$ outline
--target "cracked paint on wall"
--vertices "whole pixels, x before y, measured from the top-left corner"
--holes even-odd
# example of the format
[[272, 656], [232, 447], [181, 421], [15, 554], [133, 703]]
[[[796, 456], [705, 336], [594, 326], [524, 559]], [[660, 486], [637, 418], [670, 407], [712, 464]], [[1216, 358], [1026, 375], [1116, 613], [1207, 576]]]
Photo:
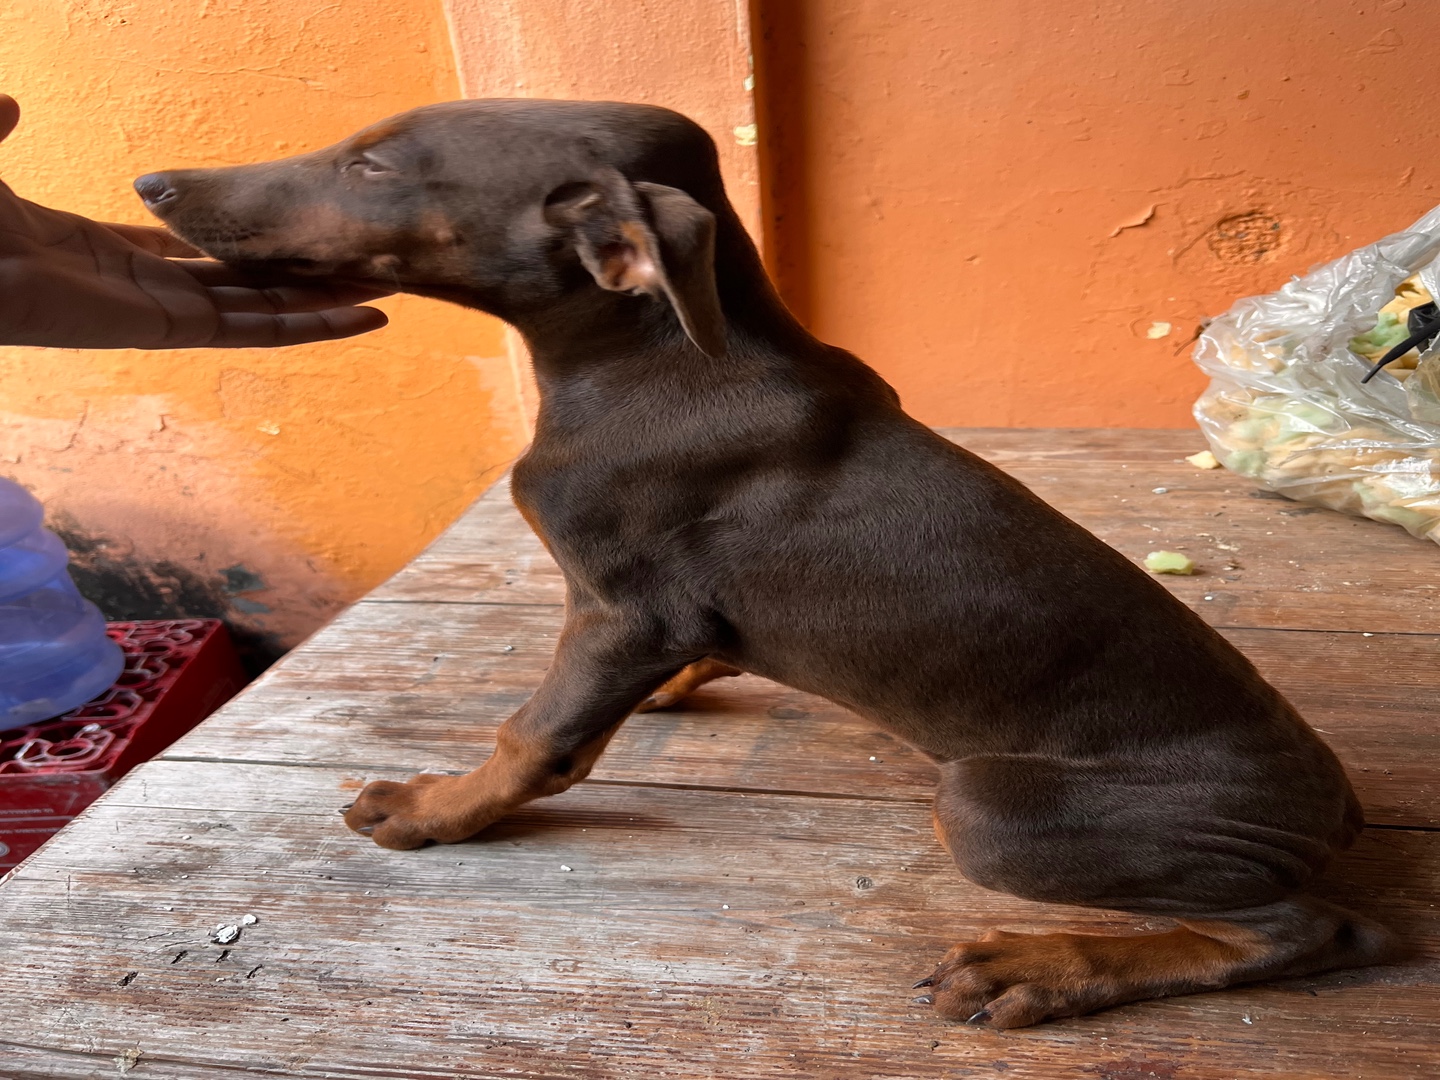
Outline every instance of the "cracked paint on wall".
[[[1199, 323], [1240, 297], [1273, 290], [1296, 273], [1406, 226], [1440, 200], [1440, 86], [1428, 57], [1440, 33], [1440, 6], [1420, 0], [1322, 0], [1304, 5], [1182, 0], [1052, 0], [1043, 4], [797, 0], [758, 5], [757, 63], [762, 154], [773, 163], [766, 176], [767, 223], [784, 294], [815, 332], [876, 365], [919, 417], [933, 424], [1191, 426], [1189, 407], [1204, 385], [1185, 347]], [[1156, 323], [1170, 323], [1174, 333], [1151, 337]]]
[[[114, 619], [174, 613], [225, 615], [263, 660], [290, 645], [405, 563], [498, 475], [526, 438], [501, 326], [492, 319], [432, 301], [400, 297], [379, 302], [392, 316], [392, 327], [360, 339], [281, 350], [164, 352], [0, 349], [0, 472], [32, 487], [71, 544], [79, 579]], [[136, 175], [159, 168], [212, 166], [275, 158], [329, 144], [380, 117], [460, 95], [441, 0], [14, 0], [0, 7], [0, 87], [22, 103], [22, 126], [0, 149], [0, 175], [21, 195], [105, 220], [151, 223], [129, 185]]]

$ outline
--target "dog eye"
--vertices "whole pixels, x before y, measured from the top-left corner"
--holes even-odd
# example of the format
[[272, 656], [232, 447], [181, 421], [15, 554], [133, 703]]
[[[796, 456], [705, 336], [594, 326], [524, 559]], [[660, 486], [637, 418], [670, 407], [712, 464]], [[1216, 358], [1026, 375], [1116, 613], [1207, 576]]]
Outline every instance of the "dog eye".
[[345, 172], [358, 172], [361, 176], [374, 177], [389, 174], [396, 171], [393, 167], [367, 154], [360, 158], [349, 162], [344, 167]]

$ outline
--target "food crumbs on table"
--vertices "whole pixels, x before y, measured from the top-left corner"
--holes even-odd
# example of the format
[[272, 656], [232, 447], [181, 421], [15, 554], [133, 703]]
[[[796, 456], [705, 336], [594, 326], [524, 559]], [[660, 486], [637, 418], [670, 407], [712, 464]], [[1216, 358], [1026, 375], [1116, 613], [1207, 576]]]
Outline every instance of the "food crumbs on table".
[[1193, 455], [1187, 456], [1185, 460], [1197, 468], [1204, 470], [1213, 470], [1221, 467], [1221, 463], [1210, 450], [1204, 450]]
[[1161, 550], [1148, 553], [1143, 560], [1145, 568], [1155, 574], [1192, 575], [1197, 571], [1195, 563], [1187, 556], [1181, 553]]

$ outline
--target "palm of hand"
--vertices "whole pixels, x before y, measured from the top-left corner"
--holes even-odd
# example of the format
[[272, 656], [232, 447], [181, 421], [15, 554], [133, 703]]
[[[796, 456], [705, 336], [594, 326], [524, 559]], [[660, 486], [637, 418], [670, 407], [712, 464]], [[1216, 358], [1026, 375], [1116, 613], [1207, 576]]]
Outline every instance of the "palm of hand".
[[[0, 182], [0, 345], [94, 348], [272, 347], [348, 337], [385, 326], [385, 313], [358, 305], [393, 291], [355, 282], [294, 280], [241, 275], [199, 253], [162, 229], [105, 224], [23, 200]], [[0, 143], [19, 121], [19, 109], [13, 98], [0, 93]]]
[[[213, 344], [221, 325], [221, 312], [203, 284], [188, 270], [143, 248], [108, 226], [20, 199], [0, 183], [0, 319], [8, 343], [80, 348], [130, 347], [135, 348], [201, 347]], [[178, 253], [193, 254], [177, 241], [171, 241]], [[153, 246], [164, 249], [163, 241], [157, 237]]]

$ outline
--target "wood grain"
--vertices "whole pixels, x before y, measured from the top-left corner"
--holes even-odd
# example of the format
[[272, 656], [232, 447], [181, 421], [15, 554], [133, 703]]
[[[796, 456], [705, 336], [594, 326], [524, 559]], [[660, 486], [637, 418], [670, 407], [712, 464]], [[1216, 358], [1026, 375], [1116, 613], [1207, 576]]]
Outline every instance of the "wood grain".
[[[410, 853], [385, 852], [347, 833], [330, 807], [347, 797], [333, 770], [159, 762], [143, 767], [0, 889], [0, 922], [9, 960], [0, 970], [2, 1000], [26, 1005], [0, 1014], [0, 1041], [29, 1046], [42, 1031], [56, 1076], [106, 1075], [121, 1048], [139, 1046], [151, 1075], [212, 1076], [231, 1070], [299, 1077], [933, 1077], [938, 1075], [1103, 1076], [1221, 1077], [1424, 1076], [1440, 1033], [1433, 961], [1129, 1006], [1008, 1036], [938, 1022], [907, 988], [951, 942], [997, 926], [1018, 931], [1159, 929], [1115, 914], [1026, 903], [978, 889], [957, 876], [931, 834], [925, 807], [833, 799], [586, 786], [524, 811], [477, 842]], [[1335, 875], [1329, 895], [1368, 906], [1431, 956], [1440, 945], [1430, 905], [1440, 880], [1440, 836], [1386, 833], [1367, 837]], [[209, 930], [251, 912], [259, 918], [226, 953], [206, 940]], [[1345, 1060], [1334, 1059], [1334, 1039], [1344, 1035]]]
[[1019, 462], [1044, 462], [1070, 460], [1085, 463], [1152, 463], [1158, 461], [1182, 462], [1183, 458], [1206, 448], [1204, 436], [1196, 429], [1038, 429], [1016, 428], [938, 428], [944, 436], [1002, 467]]

